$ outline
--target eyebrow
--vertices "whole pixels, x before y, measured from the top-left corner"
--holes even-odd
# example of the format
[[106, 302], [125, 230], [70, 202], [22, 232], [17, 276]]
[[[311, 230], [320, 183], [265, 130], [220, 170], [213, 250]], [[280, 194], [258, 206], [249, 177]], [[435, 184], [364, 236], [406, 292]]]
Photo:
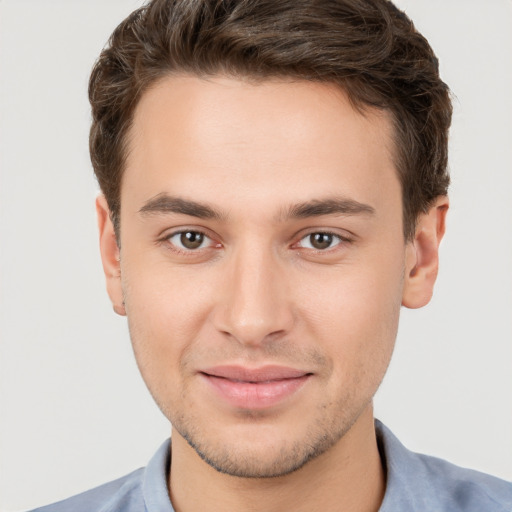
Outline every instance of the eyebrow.
[[[317, 199], [296, 204], [284, 209], [278, 217], [279, 220], [300, 219], [329, 215], [372, 215], [376, 212], [372, 206], [347, 198], [329, 198], [325, 199]], [[139, 211], [142, 215], [163, 214], [175, 213], [205, 219], [212, 219], [217, 220], [226, 219], [226, 215], [213, 207], [205, 204], [162, 193], [150, 199], [141, 207]]]
[[375, 210], [372, 206], [347, 198], [335, 198], [337, 197], [320, 200], [313, 200], [293, 205], [283, 212], [282, 217], [296, 219], [302, 219], [310, 217], [316, 217], [326, 215], [359, 215], [363, 214], [370, 215], [375, 215]]
[[150, 199], [141, 207], [139, 211], [142, 215], [163, 214], [173, 213], [191, 216], [203, 219], [212, 219], [219, 220], [225, 216], [214, 208], [205, 204], [172, 196], [162, 193]]

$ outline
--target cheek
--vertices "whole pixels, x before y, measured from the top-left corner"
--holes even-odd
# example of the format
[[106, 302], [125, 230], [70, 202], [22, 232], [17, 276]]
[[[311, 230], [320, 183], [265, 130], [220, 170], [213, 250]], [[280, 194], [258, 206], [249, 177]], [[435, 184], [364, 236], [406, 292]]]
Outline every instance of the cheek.
[[192, 326], [202, 314], [205, 307], [205, 291], [207, 284], [198, 270], [172, 265], [164, 259], [150, 258], [146, 261], [138, 261], [143, 258], [132, 258], [130, 261], [128, 257], [124, 259], [131, 262], [127, 265], [122, 265], [123, 289], [128, 314], [134, 318], [137, 322], [146, 324], [146, 328], [152, 330], [168, 330], [170, 335]]
[[[166, 263], [154, 263], [145, 267], [133, 264], [125, 265], [122, 269], [124, 295], [131, 339], [137, 362], [148, 385], [147, 377], [162, 383], [174, 376], [185, 354], [200, 336], [200, 332], [208, 314], [208, 306], [205, 300], [204, 285], [194, 280], [187, 272], [169, 268]], [[158, 379], [163, 374], [167, 375], [165, 379]], [[170, 372], [171, 367], [176, 371]]]
[[327, 280], [316, 279], [314, 284], [305, 291], [303, 303], [305, 309], [303, 318], [307, 319], [313, 338], [323, 341], [325, 350], [329, 352], [340, 374], [353, 376], [357, 381], [357, 376], [366, 373], [382, 377], [389, 362], [396, 338], [402, 293], [403, 267], [400, 257], [391, 259], [387, 263], [381, 259], [375, 264], [367, 264], [356, 267], [341, 268]]

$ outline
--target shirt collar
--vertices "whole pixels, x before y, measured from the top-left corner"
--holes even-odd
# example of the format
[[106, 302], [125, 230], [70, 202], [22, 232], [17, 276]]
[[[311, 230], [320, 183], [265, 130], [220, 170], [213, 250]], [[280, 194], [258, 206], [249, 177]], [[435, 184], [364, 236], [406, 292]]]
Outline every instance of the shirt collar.
[[[438, 498], [429, 486], [430, 477], [429, 470], [422, 458], [406, 449], [394, 435], [379, 420], [375, 420], [377, 442], [386, 474], [386, 486], [385, 495], [379, 512], [396, 512], [402, 510], [409, 512], [423, 512], [430, 509], [438, 503]], [[145, 470], [143, 481], [143, 495], [147, 512], [174, 512], [169, 496], [167, 484], [171, 453], [170, 439], [167, 439], [160, 447], [150, 461]]]
[[169, 496], [167, 484], [170, 465], [171, 451], [170, 439], [168, 439], [159, 448], [146, 467], [142, 484], [145, 507], [147, 512], [174, 512]]

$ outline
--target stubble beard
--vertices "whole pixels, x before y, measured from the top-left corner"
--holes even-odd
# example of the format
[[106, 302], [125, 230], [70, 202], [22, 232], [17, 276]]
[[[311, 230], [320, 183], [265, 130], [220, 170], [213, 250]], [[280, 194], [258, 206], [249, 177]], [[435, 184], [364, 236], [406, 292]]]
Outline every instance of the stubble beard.
[[[359, 411], [348, 411], [343, 404], [338, 404], [345, 413], [337, 415], [329, 421], [324, 415], [307, 429], [300, 439], [290, 440], [281, 440], [280, 445], [276, 447], [269, 446], [267, 450], [256, 452], [238, 448], [236, 441], [228, 445], [212, 438], [211, 430], [205, 434], [197, 429], [196, 423], [183, 417], [177, 417], [172, 420], [173, 429], [179, 433], [193, 449], [201, 459], [218, 472], [240, 478], [261, 479], [282, 477], [298, 471], [310, 462], [328, 451], [341, 440], [372, 401], [371, 396]], [[325, 404], [319, 408], [326, 410]], [[245, 443], [251, 443], [246, 438]]]

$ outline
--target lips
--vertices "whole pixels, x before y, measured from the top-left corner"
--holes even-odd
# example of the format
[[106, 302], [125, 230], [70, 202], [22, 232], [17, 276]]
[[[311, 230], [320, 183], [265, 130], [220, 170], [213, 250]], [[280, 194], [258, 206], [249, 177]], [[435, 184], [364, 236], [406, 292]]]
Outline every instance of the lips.
[[248, 368], [240, 366], [218, 366], [206, 369], [200, 372], [201, 376], [220, 399], [233, 407], [244, 409], [260, 410], [278, 405], [295, 395], [311, 376], [312, 374], [301, 370], [288, 367], [270, 365], [257, 368]]

